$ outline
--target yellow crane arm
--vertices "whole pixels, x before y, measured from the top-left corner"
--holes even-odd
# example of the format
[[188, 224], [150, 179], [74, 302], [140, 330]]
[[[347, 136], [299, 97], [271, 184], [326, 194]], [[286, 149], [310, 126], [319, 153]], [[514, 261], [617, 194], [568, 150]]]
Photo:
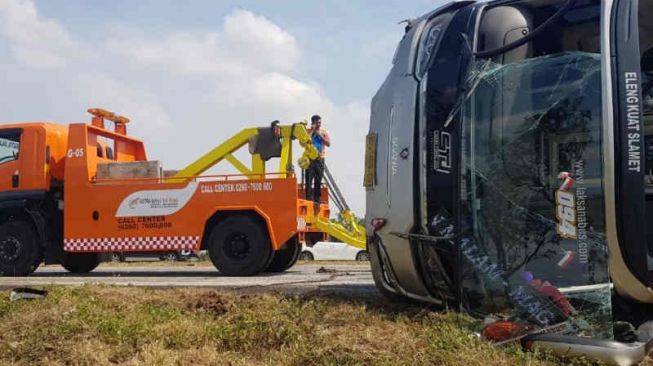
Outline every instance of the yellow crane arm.
[[[252, 167], [249, 168], [232, 155], [236, 151], [245, 145], [248, 144], [251, 138], [256, 136], [260, 133], [258, 128], [248, 128], [239, 132], [176, 173], [171, 179], [185, 178], [198, 176], [225, 159], [243, 174], [247, 176], [256, 176], [265, 172], [265, 164], [258, 154], [252, 154]], [[292, 140], [297, 140], [304, 150], [304, 152], [298, 162], [299, 166], [304, 169], [310, 165], [310, 161], [318, 157], [319, 154], [312, 144], [311, 139], [306, 129], [306, 123], [302, 122], [289, 125], [278, 126], [282, 147], [279, 168], [279, 173], [283, 173], [287, 171], [292, 159]]]
[[[341, 224], [325, 220], [317, 217], [313, 224], [317, 229], [330, 235], [340, 240], [345, 243], [358, 248], [366, 250], [367, 249], [365, 232], [360, 231], [360, 226], [355, 223], [355, 219], [347, 223], [353, 229], [349, 229]], [[347, 210], [344, 214], [347, 212], [352, 213]]]
[[307, 169], [309, 166], [311, 161], [319, 157], [319, 153], [312, 143], [311, 138], [306, 128], [306, 124], [307, 123], [303, 122], [290, 126], [290, 133], [292, 137], [297, 140], [300, 145], [304, 150], [304, 152], [298, 160], [298, 165], [303, 169]]
[[241, 173], [246, 174], [246, 172], [243, 172], [244, 165], [234, 164], [236, 160], [231, 154], [246, 144], [252, 136], [256, 136], [258, 133], [258, 128], [249, 128], [241, 131], [213, 149], [176, 173], [173, 178], [185, 178], [198, 176], [223, 160], [226, 159], [236, 166], [236, 167]]

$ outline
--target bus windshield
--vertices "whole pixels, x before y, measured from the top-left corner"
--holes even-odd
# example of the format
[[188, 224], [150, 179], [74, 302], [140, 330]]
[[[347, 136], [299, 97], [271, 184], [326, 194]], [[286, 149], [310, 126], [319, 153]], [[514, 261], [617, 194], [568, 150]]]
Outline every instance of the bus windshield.
[[604, 212], [601, 109], [601, 54], [576, 51], [532, 58], [503, 65], [487, 60], [477, 61], [470, 74], [467, 98], [463, 109], [458, 241], [462, 264], [461, 281], [463, 304], [473, 312], [509, 317], [539, 327], [561, 325], [578, 335], [611, 337], [611, 310]]

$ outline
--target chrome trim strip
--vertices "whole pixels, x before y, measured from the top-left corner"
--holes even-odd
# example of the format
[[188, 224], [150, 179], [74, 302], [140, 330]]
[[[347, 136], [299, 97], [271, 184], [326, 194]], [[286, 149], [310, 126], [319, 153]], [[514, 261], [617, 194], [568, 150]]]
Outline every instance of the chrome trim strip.
[[392, 143], [393, 129], [395, 114], [395, 107], [393, 103], [390, 112], [390, 119], [388, 127], [387, 148], [387, 155], [388, 155], [386, 171], [386, 206], [388, 210], [391, 208], [392, 169]]

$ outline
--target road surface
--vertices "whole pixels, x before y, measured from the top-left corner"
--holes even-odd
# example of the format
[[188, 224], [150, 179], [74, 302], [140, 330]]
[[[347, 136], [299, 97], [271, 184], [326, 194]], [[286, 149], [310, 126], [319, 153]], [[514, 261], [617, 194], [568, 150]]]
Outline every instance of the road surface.
[[275, 274], [264, 274], [253, 277], [231, 277], [221, 276], [212, 266], [174, 264], [167, 266], [145, 266], [134, 263], [127, 265], [113, 266], [106, 264], [87, 274], [81, 275], [71, 274], [59, 266], [48, 266], [39, 268], [35, 273], [27, 277], [0, 277], [0, 289], [49, 285], [69, 285], [98, 284], [165, 288], [172, 287], [197, 287], [254, 292], [277, 291], [287, 293], [302, 293], [315, 292], [348, 295], [376, 295], [377, 291], [374, 286], [369, 265], [352, 264], [300, 264], [283, 273]]

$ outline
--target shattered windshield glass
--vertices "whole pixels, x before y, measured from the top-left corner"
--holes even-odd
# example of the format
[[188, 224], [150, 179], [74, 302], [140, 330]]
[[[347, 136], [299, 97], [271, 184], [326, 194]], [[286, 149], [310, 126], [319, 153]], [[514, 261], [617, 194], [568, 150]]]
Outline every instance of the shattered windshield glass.
[[[463, 109], [463, 149], [461, 159], [462, 184], [459, 210], [460, 218], [457, 243], [462, 257], [461, 283], [463, 305], [473, 313], [490, 316], [497, 321], [510, 320], [514, 336], [538, 329], [554, 327], [585, 336], [611, 337], [611, 294], [608, 274], [602, 179], [602, 150], [600, 54], [569, 52], [502, 65], [485, 60], [473, 65]], [[450, 228], [451, 218], [442, 217], [437, 220], [442, 228]]]

